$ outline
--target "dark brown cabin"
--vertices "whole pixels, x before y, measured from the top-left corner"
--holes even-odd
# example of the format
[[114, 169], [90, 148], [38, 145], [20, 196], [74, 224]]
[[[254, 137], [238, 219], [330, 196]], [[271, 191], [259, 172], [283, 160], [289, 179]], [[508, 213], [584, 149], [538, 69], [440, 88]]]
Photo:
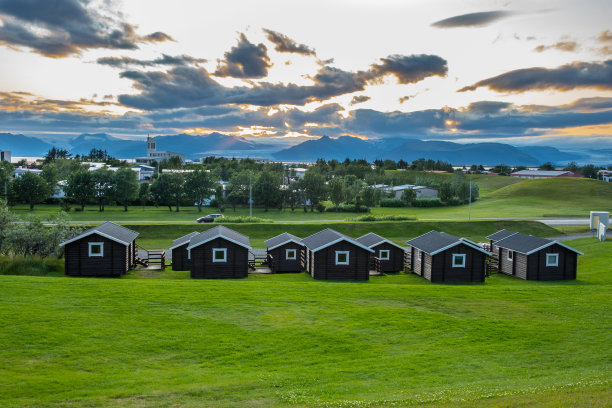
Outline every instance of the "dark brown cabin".
[[582, 253], [559, 242], [520, 233], [515, 233], [494, 243], [499, 250], [499, 272], [527, 280], [538, 280], [542, 281], [559, 280], [571, 280], [576, 279], [577, 269], [577, 256]]
[[267, 249], [267, 258], [270, 269], [273, 273], [294, 272], [301, 272], [305, 270], [306, 264], [306, 247], [300, 238], [288, 233], [284, 233], [265, 241]]
[[189, 252], [187, 251], [191, 238], [199, 234], [197, 232], [193, 232], [173, 241], [172, 245], [170, 249], [172, 256], [172, 270], [177, 271], [181, 271], [190, 270], [190, 265]]
[[307, 270], [314, 279], [327, 280], [369, 280], [369, 274], [370, 256], [374, 251], [353, 239], [328, 228], [315, 234], [301, 240], [307, 246]]
[[499, 249], [495, 244], [495, 242], [499, 241], [515, 234], [517, 233], [509, 230], [503, 229], [499, 231], [486, 237], [490, 242], [490, 251], [494, 257], [498, 257], [499, 255]]
[[243, 278], [248, 276], [248, 255], [251, 248], [249, 238], [235, 231], [223, 226], [216, 226], [191, 238], [187, 249], [190, 253], [191, 271], [191, 278]]
[[486, 269], [486, 260], [491, 254], [467, 239], [436, 231], [435, 230], [406, 242], [411, 246], [412, 272], [433, 282], [484, 282]]
[[[374, 253], [371, 259], [378, 258], [380, 265], [380, 272], [387, 273], [393, 273], [401, 271], [404, 269], [404, 265], [405, 249], [402, 247], [374, 233], [369, 233], [355, 240], [374, 251]], [[374, 269], [372, 264], [370, 269]]]
[[139, 233], [110, 222], [106, 222], [98, 226], [89, 229], [77, 236], [60, 244], [64, 247], [65, 267], [65, 274], [69, 276], [121, 276], [134, 266], [137, 254], [135, 240]]

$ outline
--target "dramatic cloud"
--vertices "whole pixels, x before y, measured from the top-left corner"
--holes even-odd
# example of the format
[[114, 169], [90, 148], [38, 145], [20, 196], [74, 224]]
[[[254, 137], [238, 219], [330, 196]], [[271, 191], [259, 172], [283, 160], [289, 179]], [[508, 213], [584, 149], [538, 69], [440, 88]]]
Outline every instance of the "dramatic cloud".
[[272, 30], [267, 29], [263, 29], [267, 36], [267, 39], [275, 45], [275, 49], [277, 52], [292, 53], [315, 56], [316, 55], [315, 50], [311, 48], [304, 44], [299, 44], [290, 38], [283, 34]]
[[173, 40], [166, 33], [158, 32], [143, 36], [136, 34], [134, 26], [113, 15], [109, 10], [95, 9], [86, 1], [70, 0], [60, 1], [38, 0], [2, 0], [0, 4], [0, 44], [12, 47], [24, 47], [49, 57], [63, 57], [80, 53], [84, 50], [97, 48], [116, 49], [138, 49], [138, 43], [147, 43]]
[[356, 104], [363, 103], [371, 99], [369, 96], [363, 95], [355, 95], [350, 102], [350, 105], [354, 105]]
[[576, 62], [564, 65], [554, 69], [542, 68], [530, 68], [514, 70], [497, 76], [480, 81], [470, 86], [462, 88], [458, 92], [472, 91], [480, 87], [485, 87], [498, 92], [523, 92], [533, 90], [540, 90], [553, 89], [564, 91], [580, 88], [592, 88], [604, 90], [612, 90], [612, 59], [607, 61], [594, 63]]
[[207, 62], [207, 59], [197, 59], [187, 55], [173, 56], [162, 54], [162, 57], [152, 60], [141, 60], [129, 57], [107, 57], [99, 58], [96, 62], [101, 65], [106, 65], [117, 68], [125, 68], [129, 66], [137, 66], [148, 67], [161, 65], [176, 66], [183, 66]]
[[435, 27], [442, 28], [471, 27], [478, 27], [487, 25], [496, 21], [511, 16], [515, 12], [498, 10], [497, 11], [479, 12], [460, 15], [438, 21], [430, 25]]
[[261, 43], [256, 45], [248, 41], [244, 34], [240, 34], [240, 38], [236, 46], [232, 47], [230, 51], [225, 53], [225, 60], [219, 60], [219, 65], [214, 75], [225, 77], [246, 78], [259, 78], [266, 77], [268, 70], [272, 65], [267, 54], [267, 49], [265, 45]]
[[561, 41], [551, 45], [539, 45], [533, 50], [537, 52], [542, 52], [551, 49], [555, 49], [560, 51], [571, 52], [577, 51], [579, 47], [576, 41]]
[[608, 30], [606, 30], [602, 32], [598, 38], [599, 42], [603, 44], [597, 51], [603, 55], [607, 55], [612, 54], [612, 31]]
[[466, 110], [467, 111], [484, 115], [497, 114], [503, 110], [508, 108], [512, 105], [511, 103], [495, 101], [480, 101], [469, 104]]
[[421, 54], [408, 56], [398, 55], [391, 55], [386, 58], [381, 58], [382, 63], [372, 65], [371, 72], [374, 77], [381, 77], [388, 74], [396, 76], [400, 84], [406, 84], [415, 83], [431, 76], [438, 76], [442, 77], [446, 76], [448, 69], [446, 60], [438, 56]]

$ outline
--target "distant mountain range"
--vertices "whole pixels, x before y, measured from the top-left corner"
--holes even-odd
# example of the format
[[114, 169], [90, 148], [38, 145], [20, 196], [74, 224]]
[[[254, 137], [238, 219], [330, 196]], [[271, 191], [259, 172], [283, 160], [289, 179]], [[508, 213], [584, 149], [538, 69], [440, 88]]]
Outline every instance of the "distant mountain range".
[[[325, 136], [315, 140], [309, 140], [279, 151], [274, 152], [273, 145], [260, 143], [241, 137], [214, 133], [206, 135], [192, 135], [182, 134], [156, 137], [158, 150], [166, 150], [186, 154], [187, 158], [195, 159], [209, 155], [262, 156], [284, 161], [314, 161], [318, 158], [344, 160], [344, 158], [373, 160], [378, 159], [404, 160], [409, 162], [421, 158], [446, 161], [456, 165], [471, 164], [496, 165], [502, 163], [510, 165], [538, 165], [549, 161], [555, 163], [562, 164], [572, 161], [583, 162], [586, 156], [574, 153], [563, 152], [554, 147], [544, 146], [516, 147], [501, 143], [477, 143], [463, 144], [441, 141], [426, 141], [402, 138], [390, 138], [379, 140], [364, 140], [352, 137], [341, 137], [333, 139]], [[88, 154], [92, 148], [104, 149], [112, 156], [119, 158], [141, 157], [146, 155], [146, 145], [144, 141], [125, 140], [102, 133], [97, 134], [82, 134], [65, 142], [65, 147], [73, 154]], [[21, 134], [0, 133], [0, 150], [11, 150], [13, 156], [43, 156], [53, 145], [34, 137], [25, 136]]]

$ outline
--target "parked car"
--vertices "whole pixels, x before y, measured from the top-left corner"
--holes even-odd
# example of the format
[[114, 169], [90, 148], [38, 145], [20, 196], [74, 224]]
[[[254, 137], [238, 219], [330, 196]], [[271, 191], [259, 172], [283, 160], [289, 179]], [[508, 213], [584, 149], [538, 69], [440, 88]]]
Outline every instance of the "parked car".
[[222, 218], [225, 216], [222, 214], [209, 214], [205, 216], [198, 218], [197, 221], [198, 223], [215, 222], [213, 221], [217, 218]]

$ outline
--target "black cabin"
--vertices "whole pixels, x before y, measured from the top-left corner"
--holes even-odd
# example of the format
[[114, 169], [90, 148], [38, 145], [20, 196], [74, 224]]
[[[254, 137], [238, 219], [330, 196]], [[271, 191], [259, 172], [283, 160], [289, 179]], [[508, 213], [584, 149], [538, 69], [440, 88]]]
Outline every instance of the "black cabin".
[[436, 231], [429, 232], [406, 242], [411, 246], [412, 272], [433, 282], [484, 282], [487, 258], [491, 254], [467, 239]]
[[499, 272], [527, 280], [538, 280], [542, 281], [555, 280], [571, 280], [576, 279], [577, 267], [577, 256], [584, 254], [572, 248], [557, 241], [532, 236], [520, 233], [514, 233], [507, 237], [494, 242], [495, 247], [498, 248], [499, 264]]
[[249, 238], [235, 231], [223, 226], [215, 226], [191, 238], [187, 251], [189, 251], [190, 262], [191, 278], [243, 278], [248, 276], [248, 255], [251, 248]]
[[75, 237], [60, 244], [64, 247], [65, 267], [65, 274], [71, 276], [121, 276], [134, 266], [137, 254], [135, 240], [139, 233], [111, 222], [104, 223], [89, 229]]
[[170, 248], [172, 255], [172, 270], [179, 271], [190, 270], [190, 265], [189, 252], [187, 251], [191, 238], [199, 234], [197, 232], [193, 232], [173, 241], [172, 245]]
[[329, 280], [369, 280], [370, 256], [374, 251], [353, 239], [347, 236], [328, 228], [315, 234], [305, 238], [302, 241], [307, 248], [307, 270], [314, 279]]
[[284, 233], [269, 239], [265, 242], [267, 249], [267, 258], [269, 266], [273, 273], [286, 272], [301, 272], [305, 270], [306, 262], [306, 246], [302, 243], [302, 239], [288, 233]]
[[503, 229], [499, 231], [486, 237], [486, 238], [490, 240], [490, 251], [492, 254], [492, 256], [497, 257], [499, 254], [499, 249], [495, 244], [495, 242], [508, 237], [517, 233], [509, 230]]
[[[398, 245], [374, 233], [369, 233], [356, 239], [356, 241], [369, 248], [375, 251], [375, 254], [370, 258], [373, 260], [378, 257], [380, 264], [380, 272], [391, 273], [402, 271], [404, 268], [404, 263], [405, 249]], [[371, 269], [376, 269], [374, 268], [370, 265]]]

